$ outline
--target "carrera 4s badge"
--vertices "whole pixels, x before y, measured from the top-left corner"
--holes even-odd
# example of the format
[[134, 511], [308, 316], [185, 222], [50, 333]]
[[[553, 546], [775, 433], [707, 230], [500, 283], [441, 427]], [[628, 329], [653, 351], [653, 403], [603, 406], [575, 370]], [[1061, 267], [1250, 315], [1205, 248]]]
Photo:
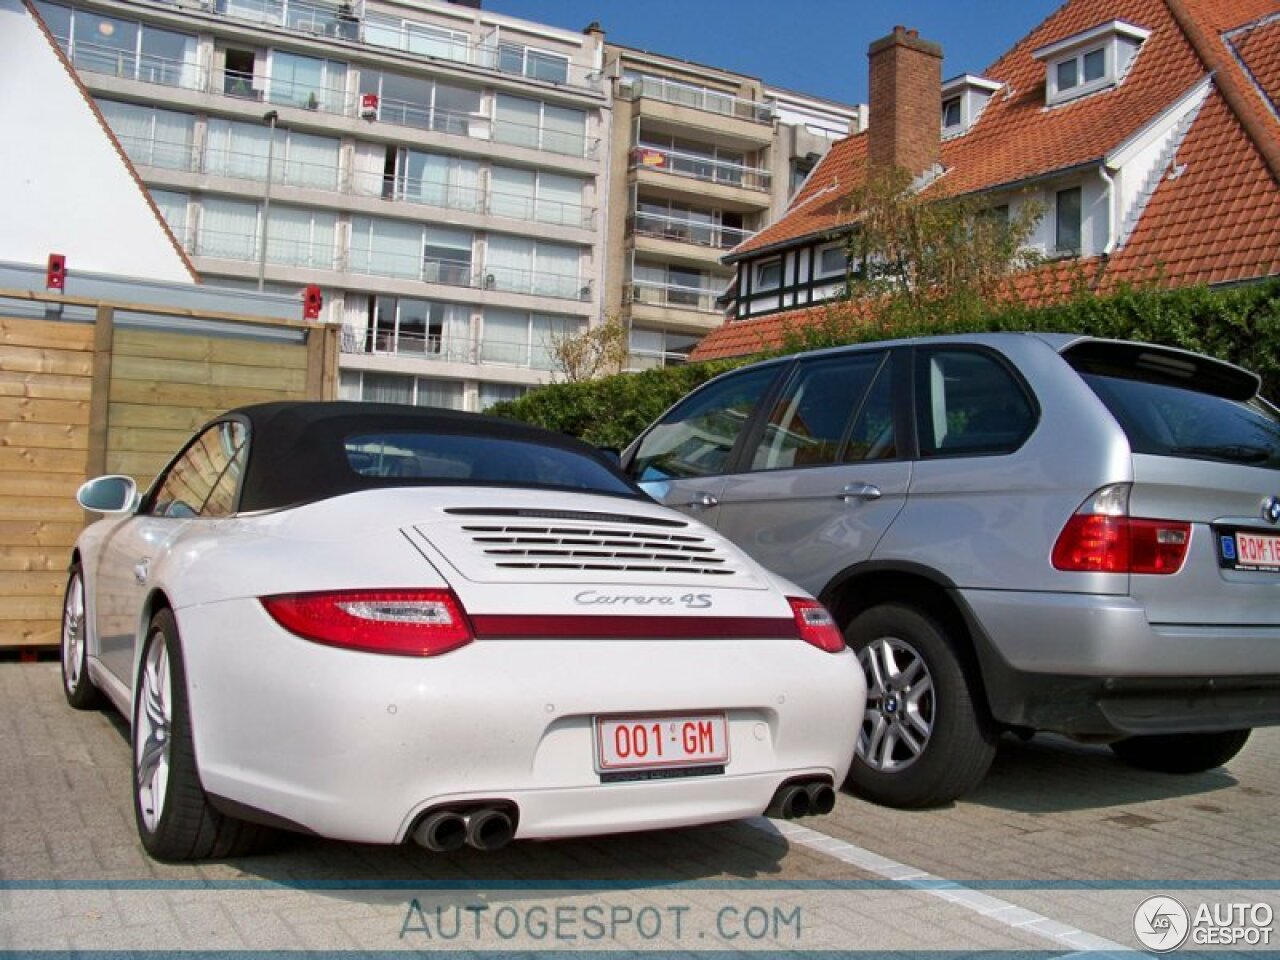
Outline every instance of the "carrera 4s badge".
[[680, 595], [624, 594], [607, 594], [592, 590], [584, 590], [574, 596], [574, 602], [581, 605], [638, 606], [667, 607], [682, 606], [688, 609], [706, 609], [712, 606], [711, 594], [701, 593], [688, 593]]

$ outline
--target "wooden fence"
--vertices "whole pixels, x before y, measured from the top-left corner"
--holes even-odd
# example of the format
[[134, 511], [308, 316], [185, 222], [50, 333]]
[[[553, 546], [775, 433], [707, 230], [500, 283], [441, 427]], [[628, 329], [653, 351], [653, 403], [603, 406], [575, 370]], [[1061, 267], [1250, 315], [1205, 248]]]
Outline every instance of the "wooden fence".
[[145, 487], [190, 433], [215, 414], [251, 402], [292, 399], [334, 399], [337, 381], [338, 330], [333, 326], [155, 306], [105, 302], [22, 291], [0, 290], [0, 648], [29, 648], [57, 644], [67, 564], [75, 537], [89, 519], [73, 500], [76, 489], [86, 478], [107, 473], [129, 473]]

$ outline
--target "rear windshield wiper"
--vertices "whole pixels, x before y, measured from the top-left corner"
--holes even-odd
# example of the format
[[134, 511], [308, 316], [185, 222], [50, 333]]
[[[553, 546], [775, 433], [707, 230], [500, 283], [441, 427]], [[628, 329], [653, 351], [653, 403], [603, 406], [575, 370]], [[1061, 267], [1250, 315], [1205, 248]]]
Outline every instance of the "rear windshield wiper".
[[1276, 452], [1266, 446], [1245, 444], [1222, 444], [1218, 445], [1187, 445], [1171, 447], [1171, 453], [1190, 456], [1205, 456], [1246, 463], [1260, 463], [1270, 460]]

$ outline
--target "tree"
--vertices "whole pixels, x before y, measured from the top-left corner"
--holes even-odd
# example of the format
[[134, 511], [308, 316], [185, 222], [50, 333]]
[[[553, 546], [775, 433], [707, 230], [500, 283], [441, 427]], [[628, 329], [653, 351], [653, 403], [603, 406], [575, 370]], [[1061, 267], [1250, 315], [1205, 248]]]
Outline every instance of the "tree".
[[611, 315], [602, 323], [588, 328], [580, 333], [573, 333], [553, 331], [549, 338], [549, 351], [556, 367], [552, 380], [574, 383], [595, 379], [599, 376], [621, 372], [629, 355], [628, 332], [620, 318]]
[[1031, 268], [1040, 260], [1039, 254], [1025, 246], [1044, 212], [1040, 203], [1025, 201], [1011, 214], [1009, 206], [992, 208], [987, 199], [974, 196], [936, 197], [938, 182], [921, 190], [903, 169], [871, 174], [865, 183], [850, 192], [846, 203], [857, 216], [847, 241], [848, 267], [845, 295], [814, 309], [803, 328], [793, 329], [787, 337], [791, 350], [843, 341], [850, 330], [873, 326], [888, 335], [908, 335], [943, 318], [962, 328], [974, 328], [999, 305], [1007, 302], [1010, 275]]

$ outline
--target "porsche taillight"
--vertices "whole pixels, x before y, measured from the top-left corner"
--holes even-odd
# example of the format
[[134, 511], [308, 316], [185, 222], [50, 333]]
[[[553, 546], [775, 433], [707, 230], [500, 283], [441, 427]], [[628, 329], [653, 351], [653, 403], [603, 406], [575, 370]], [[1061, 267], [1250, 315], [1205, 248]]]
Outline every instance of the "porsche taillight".
[[440, 655], [470, 643], [476, 637], [469, 618], [455, 594], [447, 589], [423, 590], [362, 590], [304, 593], [265, 597], [260, 600], [273, 619], [287, 630], [316, 643], [376, 653], [426, 657]]
[[834, 619], [824, 606], [815, 600], [804, 598], [789, 597], [788, 601], [791, 607], [800, 639], [824, 651], [835, 653], [845, 649], [844, 637]]
[[1070, 518], [1057, 539], [1052, 554], [1053, 567], [1064, 571], [1164, 575], [1177, 573], [1182, 567], [1190, 542], [1191, 524], [1181, 521], [1128, 517], [1128, 484], [1117, 484], [1098, 491]]

